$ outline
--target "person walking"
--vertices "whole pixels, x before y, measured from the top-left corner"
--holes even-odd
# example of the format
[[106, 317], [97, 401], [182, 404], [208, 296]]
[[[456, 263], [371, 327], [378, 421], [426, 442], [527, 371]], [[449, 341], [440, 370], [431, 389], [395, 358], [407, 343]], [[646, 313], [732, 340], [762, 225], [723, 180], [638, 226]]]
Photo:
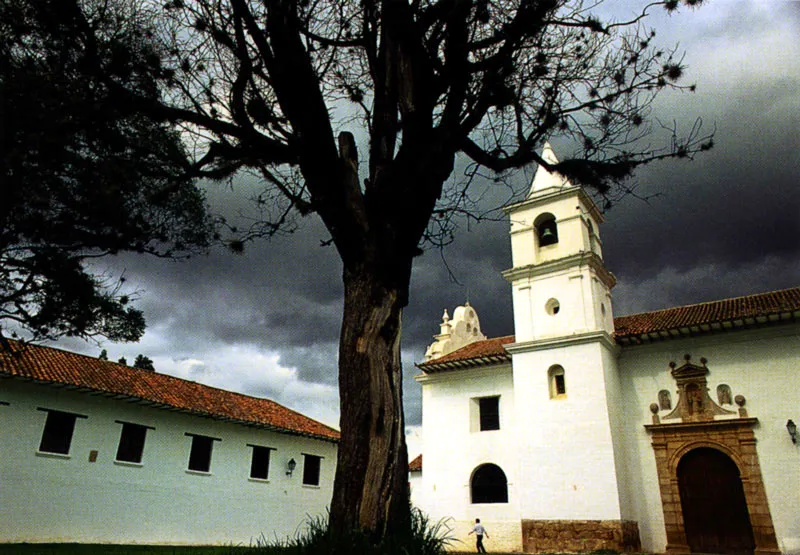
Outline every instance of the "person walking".
[[483, 540], [484, 534], [488, 539], [489, 536], [484, 527], [480, 522], [480, 518], [476, 518], [473, 528], [468, 535], [475, 533], [477, 538], [476, 547], [478, 553], [487, 553], [487, 552], [483, 544]]

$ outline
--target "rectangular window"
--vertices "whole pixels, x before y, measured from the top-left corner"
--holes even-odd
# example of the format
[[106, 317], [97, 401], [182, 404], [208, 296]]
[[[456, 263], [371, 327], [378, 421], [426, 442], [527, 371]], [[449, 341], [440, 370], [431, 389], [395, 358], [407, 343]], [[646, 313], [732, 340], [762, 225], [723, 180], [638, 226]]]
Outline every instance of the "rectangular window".
[[188, 466], [188, 470], [200, 472], [210, 472], [211, 459], [214, 441], [220, 441], [219, 439], [201, 435], [186, 433], [186, 435], [192, 437], [192, 441]]
[[247, 444], [253, 449], [252, 454], [250, 474], [250, 478], [264, 480], [268, 480], [269, 474], [270, 452], [273, 448]]
[[480, 431], [500, 430], [499, 407], [499, 397], [495, 396], [496, 397], [489, 397], [479, 398], [479, 417]]
[[147, 431], [149, 427], [147, 426], [118, 421], [122, 427], [116, 458], [117, 461], [136, 463], [141, 463], [145, 441]]
[[322, 457], [308, 454], [303, 454], [304, 458], [303, 467], [303, 478], [302, 483], [305, 485], [319, 486], [320, 482], [320, 470]]
[[39, 452], [62, 454], [69, 454], [72, 439], [77, 418], [87, 418], [85, 416], [54, 410], [39, 408], [48, 413], [39, 447]]

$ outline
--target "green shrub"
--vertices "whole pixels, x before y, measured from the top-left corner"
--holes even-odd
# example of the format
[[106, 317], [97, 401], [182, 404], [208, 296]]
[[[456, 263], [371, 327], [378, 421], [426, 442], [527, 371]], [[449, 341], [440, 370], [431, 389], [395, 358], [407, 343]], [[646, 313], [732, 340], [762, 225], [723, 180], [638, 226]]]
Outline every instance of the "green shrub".
[[453, 541], [452, 530], [445, 519], [433, 524], [419, 509], [411, 508], [411, 531], [408, 537], [391, 536], [384, 539], [375, 546], [368, 534], [361, 532], [340, 533], [329, 529], [327, 517], [312, 518], [307, 521], [306, 529], [294, 538], [284, 540], [266, 541], [263, 537], [256, 541], [254, 551], [259, 555], [441, 555]]

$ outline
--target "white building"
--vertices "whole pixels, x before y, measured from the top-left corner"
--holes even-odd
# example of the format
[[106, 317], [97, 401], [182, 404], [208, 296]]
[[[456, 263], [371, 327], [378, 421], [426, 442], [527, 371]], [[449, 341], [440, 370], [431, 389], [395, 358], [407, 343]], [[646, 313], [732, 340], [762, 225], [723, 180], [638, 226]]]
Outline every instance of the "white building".
[[33, 542], [139, 543], [144, 544], [247, 544], [264, 536], [268, 541], [293, 536], [310, 516], [324, 516], [331, 497], [339, 432], [271, 401], [205, 386], [197, 383], [47, 347], [11, 343], [11, 351], [0, 349], [0, 543]]
[[[540, 168], [526, 200], [506, 208], [510, 217], [513, 267], [503, 274], [512, 285], [515, 336], [486, 339], [481, 332], [477, 312], [468, 304], [445, 317], [417, 377], [423, 391], [423, 454], [411, 464], [412, 501], [435, 519], [452, 517], [457, 537], [465, 538], [476, 516], [487, 527], [489, 551], [555, 552], [606, 549], [677, 553], [800, 553], [800, 448], [790, 430], [800, 419], [800, 288], [616, 318], [612, 316], [611, 290], [616, 280], [604, 266], [599, 228], [603, 220], [592, 200], [580, 189]], [[543, 156], [556, 160], [548, 145]]]

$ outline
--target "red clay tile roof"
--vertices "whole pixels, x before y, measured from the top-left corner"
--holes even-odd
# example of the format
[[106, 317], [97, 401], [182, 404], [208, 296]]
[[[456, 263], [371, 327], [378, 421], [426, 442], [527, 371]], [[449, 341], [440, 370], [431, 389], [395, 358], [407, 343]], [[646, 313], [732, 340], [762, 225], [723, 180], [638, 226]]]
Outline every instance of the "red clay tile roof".
[[409, 463], [409, 470], [410, 472], [417, 471], [421, 471], [422, 469], [422, 454], [420, 454], [414, 459]]
[[469, 361], [469, 366], [479, 362], [482, 365], [503, 362], [510, 360], [510, 357], [504, 348], [504, 345], [513, 343], [515, 336], [510, 335], [502, 337], [488, 339], [471, 343], [457, 350], [430, 361], [421, 363], [417, 365], [422, 371], [427, 371], [435, 366], [444, 365], [454, 368], [461, 365], [462, 362]]
[[141, 370], [112, 362], [53, 348], [10, 341], [11, 351], [0, 349], [0, 378], [13, 377], [51, 384], [66, 385], [82, 390], [104, 393], [115, 397], [139, 401], [196, 415], [270, 429], [280, 432], [338, 442], [338, 431], [270, 400], [248, 396], [159, 373]]
[[[800, 319], [800, 287], [679, 307], [615, 318], [615, 340], [623, 346], [647, 341], [707, 333], [716, 331], [765, 325], [780, 322]], [[510, 356], [503, 346], [515, 342], [514, 335], [475, 342], [436, 359], [416, 365], [425, 373], [510, 361]]]
[[615, 337], [618, 342], [623, 343], [639, 342], [643, 339], [657, 339], [680, 335], [695, 334], [736, 327], [746, 327], [796, 319], [800, 310], [800, 287], [789, 289], [698, 304], [615, 318]]

